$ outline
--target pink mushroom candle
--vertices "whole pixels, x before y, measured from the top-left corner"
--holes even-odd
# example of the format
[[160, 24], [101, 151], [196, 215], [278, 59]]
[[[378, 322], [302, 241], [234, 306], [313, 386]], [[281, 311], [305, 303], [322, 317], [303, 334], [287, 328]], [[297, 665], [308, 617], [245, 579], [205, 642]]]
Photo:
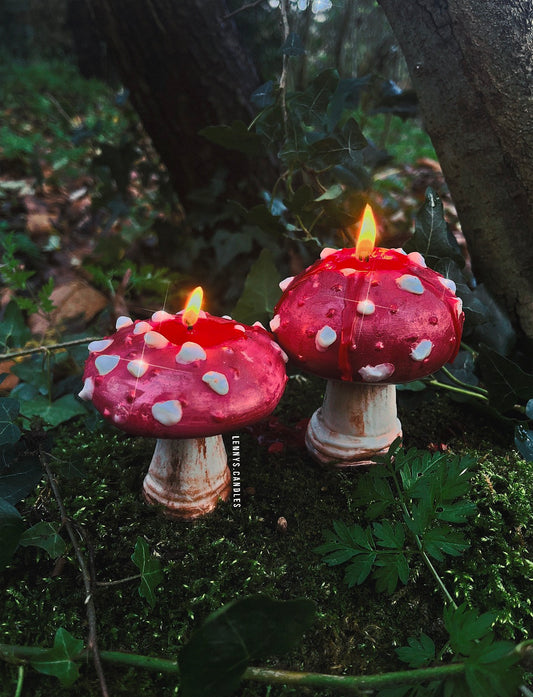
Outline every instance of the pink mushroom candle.
[[213, 510], [219, 498], [227, 500], [231, 487], [226, 454], [221, 434], [257, 421], [271, 413], [282, 396], [286, 381], [285, 354], [261, 325], [247, 326], [227, 318], [212, 316], [200, 309], [202, 293], [198, 287], [184, 310], [176, 315], [163, 311], [155, 312], [149, 320], [133, 321], [127, 317], [118, 318], [116, 334], [89, 344], [90, 354], [85, 366], [84, 385], [79, 397], [92, 401], [98, 411], [118, 428], [130, 434], [157, 438], [156, 448], [143, 485], [144, 498], [150, 503], [161, 504], [170, 517], [192, 519]]
[[311, 454], [321, 462], [345, 466], [369, 464], [376, 455], [386, 451], [395, 438], [401, 435], [401, 424], [397, 417], [395, 384], [409, 382], [427, 376], [455, 358], [459, 348], [464, 318], [461, 300], [456, 296], [454, 282], [427, 267], [422, 256], [416, 252], [406, 254], [403, 250], [374, 247], [376, 227], [371, 208], [366, 206], [356, 249], [324, 249], [319, 260], [298, 276], [287, 279], [280, 284], [284, 292], [276, 307], [271, 327], [281, 345], [295, 364], [303, 369], [328, 379], [324, 403], [312, 416], [306, 435], [306, 444]]

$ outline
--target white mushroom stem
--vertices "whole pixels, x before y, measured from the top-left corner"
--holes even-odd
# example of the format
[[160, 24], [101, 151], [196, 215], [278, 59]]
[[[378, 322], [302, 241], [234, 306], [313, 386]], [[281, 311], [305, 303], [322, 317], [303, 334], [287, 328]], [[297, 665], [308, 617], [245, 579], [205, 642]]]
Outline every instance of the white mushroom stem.
[[312, 456], [321, 463], [342, 467], [347, 467], [372, 464], [377, 455], [385, 453], [394, 440], [402, 435], [401, 424], [397, 417], [395, 385], [385, 384], [367, 384], [329, 380], [327, 384], [324, 403], [312, 416], [306, 434], [306, 445]]
[[219, 435], [205, 438], [177, 439], [157, 439], [155, 451], [147, 474], [144, 479], [143, 490], [144, 496], [148, 503], [163, 505], [167, 517], [191, 520], [210, 512], [215, 508], [219, 499], [226, 500], [229, 496], [231, 489], [231, 478], [227, 463], [227, 458], [222, 436]]

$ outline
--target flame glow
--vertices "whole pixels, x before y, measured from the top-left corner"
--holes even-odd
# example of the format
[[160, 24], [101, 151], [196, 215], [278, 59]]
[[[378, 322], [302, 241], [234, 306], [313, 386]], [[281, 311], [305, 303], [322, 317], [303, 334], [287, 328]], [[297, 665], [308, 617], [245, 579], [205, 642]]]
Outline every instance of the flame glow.
[[365, 207], [361, 224], [355, 250], [356, 256], [360, 259], [368, 258], [374, 249], [376, 234], [376, 224], [371, 207], [368, 203]]
[[199, 286], [193, 290], [188, 299], [182, 315], [182, 320], [183, 324], [190, 328], [197, 322], [201, 308], [203, 297], [203, 288]]

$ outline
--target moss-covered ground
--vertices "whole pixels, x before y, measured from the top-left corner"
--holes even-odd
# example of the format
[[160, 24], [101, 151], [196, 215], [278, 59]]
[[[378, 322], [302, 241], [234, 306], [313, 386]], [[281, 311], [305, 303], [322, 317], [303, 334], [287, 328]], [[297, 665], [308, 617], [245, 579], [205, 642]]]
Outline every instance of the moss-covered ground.
[[[174, 659], [181, 645], [208, 614], [234, 598], [262, 592], [276, 599], [309, 598], [316, 602], [317, 620], [296, 652], [270, 660], [271, 666], [341, 674], [375, 673], [400, 668], [394, 649], [423, 629], [440, 646], [446, 641], [441, 621], [443, 601], [424, 566], [415, 567], [412, 579], [392, 596], [377, 594], [371, 580], [350, 590], [343, 582], [343, 567], [328, 568], [312, 549], [322, 542], [321, 532], [337, 518], [349, 524], [363, 517], [350, 501], [359, 473], [327, 470], [312, 462], [301, 444], [301, 423], [320, 403], [324, 381], [292, 378], [275, 417], [256, 429], [239, 432], [241, 453], [242, 508], [233, 508], [231, 498], [208, 517], [193, 523], [174, 522], [143, 502], [140, 491], [155, 442], [129, 438], [102, 424], [91, 432], [81, 423], [70, 423], [57, 438], [50, 464], [56, 474], [66, 509], [79, 531], [83, 547], [98, 582], [119, 580], [138, 573], [130, 558], [138, 535], [143, 537], [162, 563], [164, 574], [153, 610], [137, 592], [137, 581], [97, 587], [95, 597], [100, 648], [140, 653]], [[448, 449], [453, 453], [473, 455], [478, 463], [471, 495], [479, 511], [466, 528], [471, 548], [462, 556], [435, 565], [459, 601], [466, 600], [480, 611], [498, 611], [498, 634], [518, 641], [532, 634], [532, 518], [533, 464], [526, 464], [512, 448], [512, 430], [468, 405], [450, 401], [444, 394], [399, 394], [399, 410], [407, 447]], [[0, 606], [0, 642], [50, 646], [56, 629], [61, 625], [77, 637], [86, 639], [87, 631], [83, 584], [72, 552], [58, 563], [33, 547], [19, 548], [11, 566], [3, 573]], [[166, 697], [177, 694], [176, 677], [108, 664], [104, 666], [110, 694]], [[101, 693], [92, 665], [87, 665], [71, 691], [61, 687], [56, 679], [27, 671], [23, 694], [37, 697], [72, 694], [95, 697]], [[42, 520], [59, 520], [58, 508], [45, 481], [20, 509], [29, 525]], [[240, 694], [247, 697], [312, 694], [305, 690], [244, 683]], [[15, 694], [17, 667], [0, 663], [0, 696]], [[277, 523], [281, 516], [287, 521], [285, 531]], [[318, 697], [329, 695], [328, 691], [312, 691]]]

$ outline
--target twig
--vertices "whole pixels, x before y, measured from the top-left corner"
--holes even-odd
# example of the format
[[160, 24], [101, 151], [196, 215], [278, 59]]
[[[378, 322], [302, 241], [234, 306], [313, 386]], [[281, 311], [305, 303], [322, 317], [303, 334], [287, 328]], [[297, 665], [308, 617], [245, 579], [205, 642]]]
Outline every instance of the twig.
[[251, 9], [263, 3], [266, 0], [257, 0], [248, 3], [225, 15], [221, 20], [225, 21], [242, 12], [246, 10]]
[[[288, 139], [288, 115], [286, 101], [287, 78], [288, 72], [288, 55], [284, 52], [282, 60], [282, 71], [279, 85], [281, 101], [281, 107], [284, 125], [285, 138]], [[288, 0], [280, 0], [280, 7], [283, 41], [283, 46], [286, 43], [289, 35], [288, 8]]]
[[142, 578], [142, 574], [138, 574], [133, 576], [127, 577], [121, 579], [109, 581], [95, 581], [95, 585], [99, 587], [108, 587], [118, 585], [137, 580]]
[[96, 672], [98, 676], [103, 697], [109, 697], [105, 677], [103, 671], [100, 654], [98, 649], [96, 619], [96, 614], [92, 591], [92, 587], [91, 578], [82, 552], [77, 539], [71, 522], [66, 513], [60, 492], [41, 446], [39, 446], [39, 456], [42, 466], [45, 471], [58, 506], [61, 517], [62, 524], [66, 530], [71, 541], [78, 563], [84, 584], [86, 596], [85, 602], [89, 628], [87, 648], [92, 654]]
[[0, 360], [6, 360], [27, 355], [30, 355], [41, 352], [48, 352], [86, 343], [100, 339], [102, 337], [84, 337], [86, 338], [63, 342], [58, 344], [44, 345], [40, 346], [2, 354], [0, 354]]

